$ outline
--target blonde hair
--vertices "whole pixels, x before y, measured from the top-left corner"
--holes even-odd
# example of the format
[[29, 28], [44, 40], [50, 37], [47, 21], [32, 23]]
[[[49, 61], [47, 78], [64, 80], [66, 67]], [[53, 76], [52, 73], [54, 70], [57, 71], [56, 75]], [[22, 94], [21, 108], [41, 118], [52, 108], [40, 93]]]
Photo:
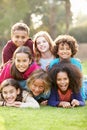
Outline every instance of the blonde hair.
[[30, 29], [25, 23], [21, 22], [18, 22], [12, 26], [11, 31], [11, 37], [17, 29], [18, 30], [26, 31], [29, 36], [30, 32]]
[[35, 71], [29, 76], [29, 78], [27, 80], [27, 86], [30, 90], [31, 88], [32, 83], [33, 84], [35, 80], [40, 79], [44, 82], [44, 93], [48, 93], [51, 87], [50, 79], [49, 78], [47, 72], [43, 71], [45, 70], [40, 69]]
[[47, 41], [49, 44], [51, 53], [53, 54], [53, 49], [54, 43], [51, 37], [48, 33], [49, 32], [43, 31], [39, 31], [41, 32], [36, 33], [34, 37], [34, 50], [36, 62], [39, 63], [40, 57], [41, 59], [41, 54], [37, 47], [37, 38], [40, 37], [44, 37]]

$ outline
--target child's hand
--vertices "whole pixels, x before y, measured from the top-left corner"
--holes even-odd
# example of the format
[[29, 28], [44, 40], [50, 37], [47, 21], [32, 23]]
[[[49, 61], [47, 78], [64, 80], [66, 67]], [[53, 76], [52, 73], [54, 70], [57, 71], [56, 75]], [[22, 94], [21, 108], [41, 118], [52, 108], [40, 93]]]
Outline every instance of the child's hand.
[[6, 103], [6, 106], [15, 107], [20, 107], [21, 103], [20, 101], [16, 101], [12, 103]]
[[60, 106], [64, 108], [70, 108], [71, 106], [72, 105], [68, 102], [62, 101], [59, 103], [59, 107]]
[[80, 105], [78, 100], [74, 99], [73, 99], [71, 103], [72, 107], [79, 106]]
[[47, 105], [48, 100], [44, 100], [46, 101], [42, 101], [40, 104], [44, 106]]

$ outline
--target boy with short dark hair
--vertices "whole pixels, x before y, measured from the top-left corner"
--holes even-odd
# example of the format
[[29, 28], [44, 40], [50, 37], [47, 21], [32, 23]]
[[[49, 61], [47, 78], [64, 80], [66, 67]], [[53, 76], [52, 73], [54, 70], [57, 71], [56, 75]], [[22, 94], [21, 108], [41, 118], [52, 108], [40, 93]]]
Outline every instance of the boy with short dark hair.
[[11, 29], [11, 40], [7, 42], [7, 43], [4, 47], [2, 51], [2, 64], [3, 64], [9, 61], [12, 57], [14, 52], [17, 48], [17, 47], [22, 46], [28, 46], [31, 50], [33, 54], [33, 42], [29, 37], [30, 33], [30, 29], [29, 28], [25, 23], [19, 22], [15, 24], [14, 24]]

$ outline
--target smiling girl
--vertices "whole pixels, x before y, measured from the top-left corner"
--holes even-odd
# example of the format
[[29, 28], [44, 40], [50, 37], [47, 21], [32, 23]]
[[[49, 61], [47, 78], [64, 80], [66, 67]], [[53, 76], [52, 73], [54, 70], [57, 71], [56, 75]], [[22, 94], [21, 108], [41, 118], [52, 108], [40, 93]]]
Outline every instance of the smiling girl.
[[24, 107], [22, 108], [26, 107], [35, 108], [39, 108], [39, 104], [38, 103], [27, 91], [23, 90], [22, 90], [20, 86], [16, 80], [9, 78], [11, 79], [7, 79], [2, 82], [0, 86], [1, 93], [2, 101], [0, 101], [0, 106], [4, 106], [15, 107]]
[[40, 64], [42, 69], [46, 71], [50, 62], [56, 57], [54, 56], [52, 51], [54, 44], [52, 39], [50, 35], [45, 31], [41, 31], [37, 33], [36, 34], [34, 38], [34, 48], [35, 58], [36, 62]]
[[48, 76], [47, 72], [43, 71], [45, 70], [40, 69], [35, 71], [34, 71], [27, 80], [27, 85], [29, 89], [29, 92], [34, 95], [32, 96], [42, 105], [47, 105], [48, 99], [50, 95], [50, 93], [51, 85], [50, 80]]
[[26, 80], [32, 72], [40, 68], [40, 66], [38, 66], [36, 62], [34, 62], [31, 51], [29, 48], [30, 47], [21, 46], [17, 48], [13, 55], [13, 59], [12, 61], [7, 63], [8, 64], [5, 64], [3, 68], [0, 72], [0, 83], [6, 79], [11, 78], [13, 78], [19, 81], [20, 81], [22, 87], [24, 88], [25, 86], [25, 82]]
[[59, 65], [54, 65], [52, 69], [49, 71], [49, 75], [51, 79], [53, 85], [50, 97], [48, 101], [48, 105], [58, 107], [68, 108], [73, 107], [80, 106], [84, 106], [85, 104], [83, 100], [81, 95], [80, 90], [82, 83], [82, 75], [80, 71], [76, 66], [71, 64], [71, 63], [63, 61], [58, 64]]

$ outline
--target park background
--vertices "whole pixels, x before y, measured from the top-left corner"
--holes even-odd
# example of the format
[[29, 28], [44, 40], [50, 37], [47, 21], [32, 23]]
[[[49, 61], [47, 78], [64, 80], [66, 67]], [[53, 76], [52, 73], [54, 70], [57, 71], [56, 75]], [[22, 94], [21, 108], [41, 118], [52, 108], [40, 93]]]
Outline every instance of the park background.
[[[31, 0], [33, 1], [27, 0], [0, 0], [0, 48], [1, 51], [3, 47], [10, 38], [11, 30], [12, 25], [20, 21], [25, 22], [30, 28], [30, 37], [33, 39], [34, 34], [39, 31], [42, 30], [49, 32], [49, 33], [53, 39], [54, 40], [58, 35], [63, 34], [69, 34], [75, 37], [78, 42], [79, 46], [79, 51], [77, 55], [76, 56], [82, 60], [87, 60], [87, 50], [86, 52], [87, 44], [87, 0], [43, 0], [45, 1], [39, 0]], [[1, 60], [1, 55], [0, 58]]]
[[[2, 49], [7, 42], [10, 38], [11, 30], [12, 25], [19, 21], [24, 22], [30, 27], [30, 36], [33, 40], [33, 35], [39, 31], [44, 30], [48, 32], [54, 40], [58, 35], [63, 34], [69, 34], [75, 37], [79, 45], [79, 51], [76, 57], [80, 59], [84, 65], [85, 71], [84, 69], [84, 74], [86, 74], [87, 76], [87, 0], [0, 0], [0, 51], [2, 54]], [[41, 108], [37, 110], [28, 108], [26, 109], [16, 108], [0, 107], [0, 130], [52, 130], [82, 130], [87, 130], [87, 105], [85, 107], [81, 107], [68, 109], [49, 107], [48, 106], [44, 107], [41, 106]], [[1, 59], [1, 54], [0, 56], [0, 61]], [[87, 100], [86, 103], [87, 104]]]

